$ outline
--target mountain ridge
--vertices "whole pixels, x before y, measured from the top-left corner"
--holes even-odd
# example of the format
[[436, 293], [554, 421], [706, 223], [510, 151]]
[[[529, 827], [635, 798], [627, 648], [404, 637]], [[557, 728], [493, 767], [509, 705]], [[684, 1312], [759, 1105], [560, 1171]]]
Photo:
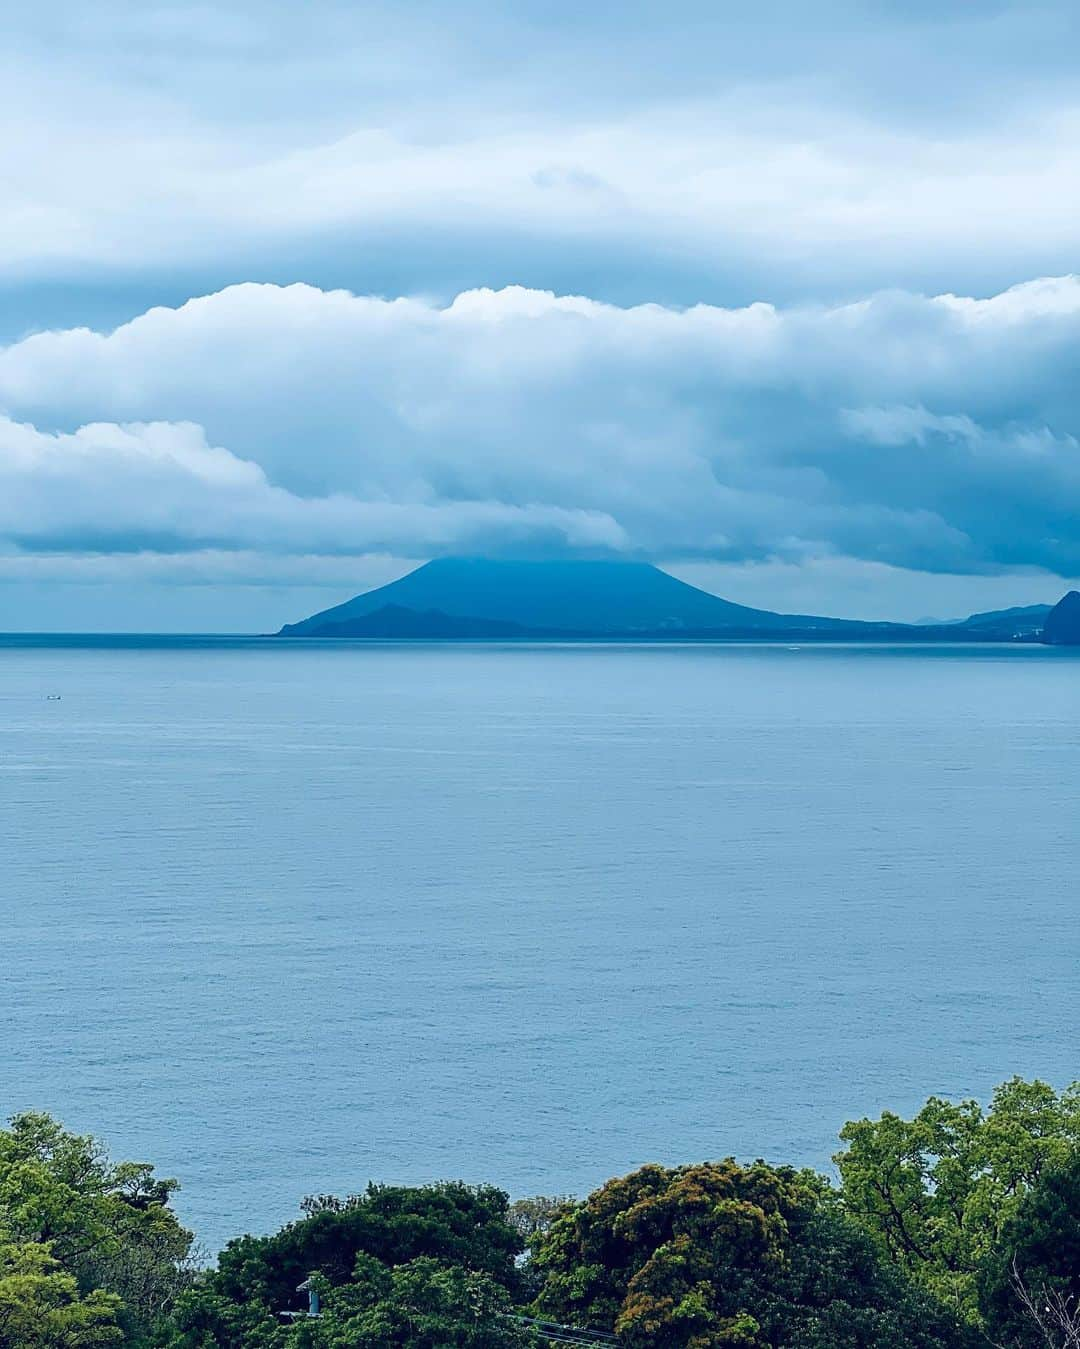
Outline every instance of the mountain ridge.
[[970, 628], [998, 628], [1011, 625], [1018, 631], [1034, 631], [1041, 630], [1046, 619], [1054, 606], [1047, 604], [1035, 604], [974, 613], [964, 619], [955, 621], [960, 625]]

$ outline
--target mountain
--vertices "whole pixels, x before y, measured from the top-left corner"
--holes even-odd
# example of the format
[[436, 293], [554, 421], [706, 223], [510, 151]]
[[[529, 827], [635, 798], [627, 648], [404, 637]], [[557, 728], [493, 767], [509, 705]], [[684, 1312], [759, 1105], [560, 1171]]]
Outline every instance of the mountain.
[[[929, 642], [1037, 641], [1044, 628], [1066, 634], [1080, 605], [1080, 594], [1074, 592], [1055, 607], [1034, 605], [977, 613], [950, 623], [901, 624], [782, 614], [732, 603], [684, 582], [647, 563], [618, 561], [446, 559], [427, 562], [402, 578], [281, 629], [279, 636], [328, 638], [481, 639], [615, 637], [754, 637], [770, 635], [809, 641], [830, 639]], [[1080, 639], [1057, 635], [1043, 640], [1069, 642]]]
[[319, 625], [314, 631], [297, 634], [290, 629], [278, 635], [300, 635], [324, 638], [348, 637], [352, 638], [363, 637], [389, 639], [508, 639], [529, 636], [529, 630], [516, 623], [476, 618], [451, 616], [437, 610], [418, 611], [398, 605], [386, 605], [371, 613], [356, 616], [341, 622], [327, 622]]
[[1044, 604], [1037, 604], [972, 614], [966, 619], [960, 621], [960, 625], [970, 630], [980, 630], [1007, 631], [1013, 634], [1028, 633], [1037, 633], [1042, 630], [1047, 616], [1051, 613], [1052, 606]]
[[[612, 561], [446, 559], [431, 561], [402, 578], [281, 630], [281, 636], [472, 635], [511, 635], [464, 630], [482, 625], [511, 625], [516, 635], [583, 635], [728, 631], [751, 632], [840, 632], [876, 626], [820, 617], [784, 615], [734, 604], [681, 581], [647, 563]], [[397, 633], [377, 630], [396, 626]], [[444, 631], [423, 631], [434, 626]]]
[[1080, 592], [1074, 590], [1067, 593], [1053, 608], [1046, 617], [1043, 627], [1042, 640], [1046, 643], [1054, 645], [1080, 645]]

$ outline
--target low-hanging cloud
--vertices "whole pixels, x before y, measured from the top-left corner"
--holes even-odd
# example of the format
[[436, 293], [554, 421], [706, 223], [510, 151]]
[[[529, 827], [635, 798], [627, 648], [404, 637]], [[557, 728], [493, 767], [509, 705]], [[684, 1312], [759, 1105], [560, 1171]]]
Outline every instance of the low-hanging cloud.
[[415, 299], [385, 300], [304, 286], [238, 285], [172, 309], [154, 309], [109, 334], [82, 329], [38, 334], [0, 351], [0, 540], [24, 552], [254, 551], [284, 555], [554, 550], [733, 561], [834, 556], [963, 575], [1037, 566], [1062, 576], [1080, 573], [1080, 415], [1073, 390], [1080, 345], [1080, 279], [1038, 280], [985, 300], [887, 293], [832, 308], [627, 308], [518, 288], [466, 292], [446, 307]]

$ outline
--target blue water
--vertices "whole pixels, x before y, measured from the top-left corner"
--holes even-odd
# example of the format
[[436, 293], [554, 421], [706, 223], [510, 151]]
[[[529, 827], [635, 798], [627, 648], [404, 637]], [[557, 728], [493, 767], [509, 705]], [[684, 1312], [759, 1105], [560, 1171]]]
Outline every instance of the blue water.
[[842, 1122], [861, 1113], [914, 1108], [931, 1092], [981, 1096], [1014, 1072], [1063, 1083], [1079, 1075], [1076, 894], [1080, 857], [1080, 660], [1043, 648], [916, 649], [756, 646], [433, 646], [109, 641], [87, 644], [0, 642], [1, 1110], [41, 1108], [182, 1180], [181, 1211], [211, 1249], [241, 1230], [267, 1230], [293, 1215], [304, 1193], [441, 1177], [495, 1180], [515, 1194], [585, 1190], [639, 1162], [739, 1155], [827, 1166]]

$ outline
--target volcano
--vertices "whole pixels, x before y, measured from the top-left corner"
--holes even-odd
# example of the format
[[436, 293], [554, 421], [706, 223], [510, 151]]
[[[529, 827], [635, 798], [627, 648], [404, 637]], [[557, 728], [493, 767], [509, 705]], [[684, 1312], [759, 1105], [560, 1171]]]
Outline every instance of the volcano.
[[507, 637], [540, 635], [595, 636], [694, 633], [768, 633], [861, 630], [878, 626], [821, 617], [778, 614], [733, 603], [686, 583], [648, 563], [599, 560], [503, 560], [448, 558], [431, 561], [397, 580], [283, 628], [279, 635], [292, 637], [411, 636]]

